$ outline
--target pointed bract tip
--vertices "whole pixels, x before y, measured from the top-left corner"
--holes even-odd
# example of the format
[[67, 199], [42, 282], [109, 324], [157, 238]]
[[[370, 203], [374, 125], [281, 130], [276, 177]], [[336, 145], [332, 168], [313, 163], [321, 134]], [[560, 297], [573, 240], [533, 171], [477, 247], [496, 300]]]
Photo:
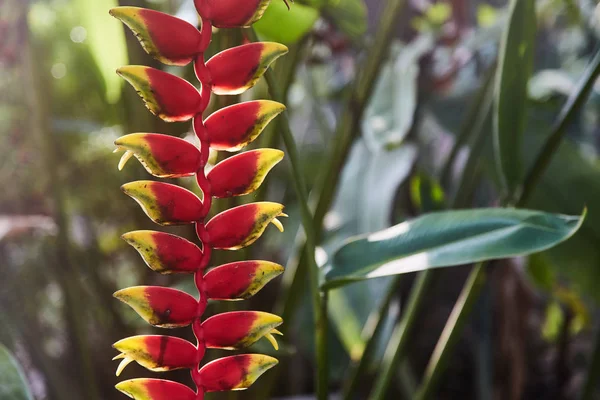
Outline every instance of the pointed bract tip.
[[276, 351], [279, 350], [279, 346], [276, 339], [275, 338], [271, 333], [267, 333], [265, 336], [265, 337], [271, 344]]

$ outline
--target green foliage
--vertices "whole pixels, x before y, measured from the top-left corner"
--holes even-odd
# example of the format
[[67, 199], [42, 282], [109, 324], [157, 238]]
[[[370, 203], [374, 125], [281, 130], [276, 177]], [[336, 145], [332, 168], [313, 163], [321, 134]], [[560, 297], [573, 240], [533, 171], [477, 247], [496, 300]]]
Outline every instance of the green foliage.
[[531, 0], [512, 0], [511, 4], [509, 20], [502, 42], [499, 59], [496, 93], [496, 107], [494, 121], [494, 129], [497, 161], [507, 194], [512, 195], [516, 187], [520, 184], [523, 175], [522, 148], [526, 120], [527, 84], [530, 76], [533, 63], [535, 31], [536, 27], [535, 2]]
[[105, 96], [109, 103], [114, 104], [118, 101], [121, 93], [122, 80], [113, 72], [118, 68], [128, 63], [128, 56], [122, 24], [110, 17], [107, 11], [119, 5], [117, 0], [74, 0], [74, 6], [77, 13], [77, 19], [86, 32], [86, 41], [105, 82], [106, 90]]
[[526, 210], [496, 208], [440, 212], [428, 214], [385, 230], [354, 239], [343, 246], [334, 254], [331, 269], [326, 275], [325, 290], [360, 280], [425, 270], [432, 268], [453, 266], [494, 259], [527, 255], [550, 248], [572, 236], [580, 227], [585, 215], [580, 217], [551, 214]]
[[22, 370], [16, 359], [12, 355], [7, 348], [0, 344], [0, 398], [9, 400], [34, 400], [30, 392]]
[[365, 34], [367, 27], [367, 11], [366, 6], [363, 0], [328, 0], [322, 10], [324, 15], [333, 21], [333, 22], [338, 29], [349, 37], [354, 40], [360, 39]]
[[600, 282], [600, 273], [597, 266], [600, 261], [600, 250], [596, 244], [600, 238], [600, 210], [596, 207], [590, 207], [600, 195], [600, 168], [597, 164], [591, 163], [571, 144], [565, 142], [556, 153], [554, 162], [549, 165], [548, 172], [543, 178], [539, 189], [533, 193], [529, 206], [552, 212], [560, 211], [571, 213], [585, 206], [590, 205], [588, 215], [579, 232], [570, 240], [546, 253], [553, 273], [568, 278], [577, 289], [586, 295], [600, 302], [600, 294], [597, 289]]
[[[408, 217], [445, 208], [460, 200], [461, 207], [487, 207], [499, 204], [505, 191], [519, 188], [523, 175], [554, 128], [563, 100], [577, 91], [596, 40], [593, 11], [587, 3], [553, 1], [538, 2], [537, 18], [545, 33], [536, 38], [535, 70], [526, 95], [522, 94], [530, 73], [518, 40], [531, 36], [533, 1], [514, 0], [511, 7], [469, 4], [467, 25], [461, 25], [459, 4], [441, 3], [420, 10], [406, 4], [417, 30], [398, 17], [387, 32], [382, 27], [390, 12], [372, 16], [368, 31], [366, 8], [363, 0], [297, 0], [288, 11], [282, 1], [273, 1], [264, 19], [256, 27], [262, 39], [295, 43], [296, 61], [276, 65], [277, 83], [294, 82], [291, 87], [280, 87], [290, 101], [287, 114], [296, 140], [307, 187], [319, 201], [316, 241], [340, 272], [375, 268], [395, 258], [405, 247], [359, 241], [361, 252], [357, 257], [333, 257], [335, 249], [354, 235], [382, 230]], [[65, 200], [58, 205], [70, 232], [61, 250], [73, 253], [73, 266], [54, 260], [55, 232], [19, 230], [3, 239], [6, 290], [0, 291], [0, 315], [23, 309], [19, 318], [9, 318], [25, 333], [19, 343], [42, 376], [49, 399], [112, 398], [114, 379], [105, 373], [111, 365], [97, 354], [110, 346], [110, 339], [132, 332], [140, 321], [103, 300], [117, 288], [137, 283], [175, 285], [179, 278], [163, 276], [159, 282], [146, 275], [118, 238], [118, 233], [144, 224], [128, 202], [106, 196], [106, 189], [146, 175], [140, 166], [133, 166], [120, 177], [115, 167], [118, 157], [109, 154], [114, 138], [134, 130], [182, 135], [187, 127], [167, 126], [149, 115], [135, 99], [119, 97], [121, 84], [113, 69], [128, 62], [121, 25], [105, 12], [112, 0], [44, 0], [27, 4], [34, 71], [18, 64], [11, 70], [5, 68], [0, 50], [0, 75], [5, 100], [0, 99], [0, 119], [5, 120], [4, 162], [0, 166], [0, 177], [20, 184], [8, 185], [0, 202], [7, 215], [51, 214], [56, 187]], [[580, 229], [568, 240], [551, 249], [525, 258], [540, 308], [509, 310], [543, 323], [533, 334], [557, 340], [568, 311], [572, 318], [568, 346], [587, 350], [587, 330], [595, 320], [600, 284], [600, 212], [595, 204], [600, 197], [598, 153], [598, 88], [577, 104], [548, 166], [525, 206], [550, 213], [578, 214], [585, 205], [590, 209]], [[400, 298], [406, 316], [409, 279], [402, 278], [401, 284], [390, 285], [393, 279], [373, 279], [329, 293], [329, 365], [334, 387], [339, 385], [348, 355], [362, 366], [361, 373], [345, 382], [355, 389], [345, 399], [366, 398], [374, 374], [383, 375], [381, 364], [395, 321], [402, 326], [395, 305]], [[496, 60], [502, 31], [516, 45], [507, 45], [496, 84], [515, 78], [510, 96], [504, 91], [500, 161], [494, 163], [491, 129], [476, 116], [464, 118], [467, 103], [486, 104], [494, 90], [474, 96], [483, 74]], [[392, 398], [402, 391], [401, 365], [426, 363], [438, 331], [424, 335], [420, 327], [440, 324], [456, 295], [449, 300], [436, 288], [423, 291], [436, 308], [417, 312], [417, 337], [403, 337], [399, 363], [390, 372], [391, 382], [382, 395]], [[308, 300], [304, 310], [292, 310], [284, 328], [298, 333], [284, 336], [285, 362], [295, 363], [315, 351]], [[269, 184], [269, 195], [280, 196], [289, 206], [290, 220], [298, 221], [299, 197], [293, 193], [288, 164], [283, 164]], [[286, 239], [268, 237], [253, 256], [268, 256], [283, 263], [292, 251], [295, 230], [286, 223]], [[313, 380], [296, 375], [273, 379], [276, 397], [314, 390]], [[192, 1], [150, 1], [156, 7], [196, 23], [197, 17]], [[71, 372], [84, 370], [78, 356], [91, 360], [98, 382], [98, 394]], [[299, 272], [292, 291], [280, 290], [299, 304], [305, 299], [306, 277]], [[305, 40], [320, 18], [335, 42]], [[30, 133], [35, 109], [30, 103], [33, 94], [40, 98], [43, 131]], [[449, 278], [447, 288], [456, 294], [464, 269], [448, 268], [440, 272]], [[373, 340], [362, 325], [384, 298]], [[479, 143], [469, 133], [453, 148], [452, 139], [462, 119], [466, 132], [482, 132]], [[71, 332], [89, 332], [95, 348], [79, 348]], [[83, 329], [64, 316], [73, 314], [68, 298], [77, 298]], [[257, 308], [268, 309], [274, 303], [270, 293], [253, 301]], [[24, 4], [19, 0], [9, 0], [0, 5], [0, 23], [11, 19], [5, 4]], [[327, 71], [310, 92], [304, 79], [320, 71]], [[455, 383], [456, 367], [448, 356], [444, 378]], [[219, 30], [217, 35], [236, 42], [247, 33]], [[488, 343], [468, 344], [481, 363]], [[54, 151], [55, 171], [41, 167], [43, 158]], [[247, 99], [264, 97], [268, 86], [261, 82]], [[366, 77], [352, 97], [348, 89], [359, 76]], [[143, 64], [146, 60], [132, 48], [131, 63]], [[497, 163], [507, 175], [506, 186], [498, 182]], [[223, 41], [214, 39], [209, 54], [222, 50]], [[172, 227], [171, 232], [188, 236], [193, 233], [184, 227]], [[460, 335], [461, 326], [450, 326], [443, 334]], [[270, 147], [276, 147], [282, 127], [276, 127]], [[176, 68], [178, 75], [192, 77], [192, 68]], [[46, 331], [39, 343], [28, 333]], [[179, 183], [195, 188], [194, 181], [184, 177]], [[50, 137], [55, 147], [42, 144], [41, 136]], [[539, 385], [533, 373], [524, 385]], [[323, 174], [329, 176], [322, 190], [318, 183]], [[526, 228], [543, 236], [548, 232], [530, 226]], [[448, 396], [447, 388], [441, 387], [436, 397]], [[575, 223], [575, 219], [562, 221], [566, 230]], [[483, 382], [459, 387], [466, 392]], [[475, 211], [464, 211], [466, 224]], [[440, 221], [431, 220], [426, 228], [439, 226]], [[449, 163], [445, 156], [452, 150], [457, 150]], [[30, 84], [32, 73], [42, 85]], [[385, 42], [391, 36], [395, 41], [390, 49]], [[290, 267], [283, 281], [295, 273]], [[401, 262], [413, 253], [398, 255]], [[489, 332], [479, 332], [482, 343]], [[23, 291], [36, 294], [24, 299]], [[250, 398], [270, 398], [252, 393]], [[278, 385], [284, 379], [294, 385]]]
[[310, 31], [317, 20], [320, 14], [318, 10], [312, 7], [299, 4], [295, 4], [289, 11], [283, 1], [272, 1], [261, 19], [253, 25], [260, 39], [266, 41], [273, 41], [285, 44], [292, 44], [297, 42], [305, 36]]

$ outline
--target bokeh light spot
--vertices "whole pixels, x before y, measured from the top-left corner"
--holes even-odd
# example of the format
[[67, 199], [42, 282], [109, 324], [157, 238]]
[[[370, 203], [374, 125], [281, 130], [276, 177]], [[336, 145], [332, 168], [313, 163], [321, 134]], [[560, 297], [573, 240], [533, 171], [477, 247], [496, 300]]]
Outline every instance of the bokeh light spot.
[[61, 79], [65, 77], [67, 72], [66, 64], [62, 63], [56, 63], [51, 67], [51, 72], [52, 76], [56, 79]]
[[77, 26], [71, 29], [70, 36], [71, 40], [76, 43], [80, 43], [84, 42], [87, 36], [87, 32], [85, 28], [81, 26]]

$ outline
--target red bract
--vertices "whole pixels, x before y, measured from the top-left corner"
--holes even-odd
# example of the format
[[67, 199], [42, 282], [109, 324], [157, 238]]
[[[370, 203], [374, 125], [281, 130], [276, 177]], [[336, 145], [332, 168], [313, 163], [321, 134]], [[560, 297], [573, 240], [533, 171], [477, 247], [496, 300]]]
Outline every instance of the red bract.
[[282, 231], [283, 227], [277, 217], [280, 216], [286, 216], [283, 212], [283, 206], [277, 203], [265, 202], [259, 202], [239, 206], [225, 211], [212, 218], [206, 225], [206, 232], [208, 233], [209, 243], [212, 247], [222, 249], [236, 250], [250, 245], [260, 237], [270, 222], [273, 223], [278, 229]]
[[224, 95], [230, 95], [242, 93], [253, 86], [264, 73], [271, 63], [284, 54], [288, 52], [288, 48], [282, 44], [270, 42], [260, 42], [247, 44], [225, 50], [215, 55], [206, 63], [211, 79], [212, 90], [215, 94]]
[[175, 289], [152, 286], [137, 286], [120, 290], [114, 293], [114, 296], [130, 306], [145, 320], [152, 325], [165, 328], [174, 328], [190, 325], [195, 318], [198, 306], [198, 302], [193, 297], [186, 293]]
[[270, 1], [271, 0], [246, 0], [242, 1], [236, 0], [195, 0], [194, 2], [199, 14], [205, 18], [211, 21], [214, 26], [221, 28], [232, 28], [249, 26], [260, 18], [263, 14]]
[[140, 335], [123, 339], [115, 343], [113, 347], [122, 353], [114, 359], [122, 359], [121, 363], [117, 372], [117, 376], [130, 363], [134, 361], [146, 368], [152, 371], [165, 371], [184, 368], [193, 368], [196, 362], [196, 347], [187, 341], [176, 337], [157, 335]]
[[200, 111], [201, 96], [197, 89], [185, 80], [176, 76], [150, 67], [140, 66], [128, 66], [117, 69], [117, 73], [130, 83], [136, 90], [144, 102], [146, 106], [152, 113], [168, 122], [185, 121], [190, 119]]
[[167, 64], [184, 65], [193, 60], [201, 91], [181, 78], [149, 67], [137, 66], [122, 67], [117, 72], [137, 90], [150, 111], [166, 121], [185, 121], [193, 118], [193, 128], [200, 142], [199, 148], [183, 139], [155, 133], [136, 133], [123, 136], [115, 141], [118, 150], [126, 151], [119, 163], [120, 170], [132, 156], [136, 157], [150, 174], [159, 178], [178, 178], [194, 174], [203, 198], [175, 184], [145, 180], [128, 183], [122, 186], [123, 191], [137, 202], [150, 219], [160, 225], [195, 224], [199, 245], [175, 235], [153, 231], [135, 231], [124, 234], [123, 239], [136, 249], [150, 269], [162, 274], [183, 273], [193, 274], [199, 300], [184, 292], [171, 288], [152, 286], [134, 286], [117, 291], [114, 295], [132, 308], [149, 324], [163, 328], [175, 328], [191, 325], [197, 345], [176, 337], [152, 335], [134, 336], [113, 344], [120, 353], [115, 359], [121, 359], [117, 375], [133, 360], [154, 372], [185, 368], [190, 369], [197, 392], [175, 382], [156, 379], [134, 379], [119, 383], [116, 388], [136, 400], [203, 400], [205, 392], [246, 389], [263, 373], [278, 362], [272, 357], [254, 354], [220, 358], [199, 368], [207, 348], [236, 349], [247, 347], [263, 337], [277, 349], [278, 345], [273, 335], [281, 333], [276, 328], [284, 321], [278, 316], [260, 311], [238, 311], [218, 314], [202, 322], [202, 316], [209, 300], [242, 300], [252, 296], [271, 280], [283, 272], [283, 266], [267, 261], [243, 261], [215, 267], [205, 274], [213, 248], [235, 250], [249, 245], [259, 238], [270, 222], [283, 231], [279, 216], [285, 216], [282, 205], [269, 202], [250, 203], [227, 210], [206, 221], [213, 198], [245, 195], [253, 192], [261, 185], [267, 174], [283, 157], [283, 152], [275, 149], [257, 149], [233, 156], [217, 164], [205, 175], [210, 150], [237, 151], [256, 139], [268, 123], [286, 108], [283, 104], [266, 100], [249, 101], [220, 109], [207, 118], [203, 115], [212, 94], [239, 94], [252, 87], [275, 59], [288, 51], [286, 47], [276, 43], [251, 43], [220, 52], [208, 61], [204, 62], [204, 54], [210, 42], [213, 26], [221, 28], [246, 26], [260, 18], [269, 0], [195, 0], [202, 22], [201, 32], [186, 22], [159, 12], [132, 7], [117, 7], [110, 13], [129, 26], [149, 54]]
[[280, 265], [266, 261], [242, 261], [228, 264], [217, 267], [211, 270], [204, 276], [205, 286], [205, 292], [208, 298], [218, 300], [240, 300], [249, 298], [260, 290], [268, 282], [282, 273], [285, 269]]
[[202, 251], [194, 244], [178, 236], [160, 232], [144, 230], [142, 231], [134, 231], [121, 235], [124, 240], [138, 251], [148, 266], [155, 271], [163, 274], [180, 273], [195, 273], [200, 269], [203, 257]]
[[257, 354], [246, 354], [217, 359], [205, 365], [199, 372], [203, 388], [207, 392], [246, 389], [261, 375], [266, 371], [276, 365], [279, 362], [274, 358], [269, 356]]
[[268, 335], [274, 341], [270, 333], [278, 326], [282, 323], [282, 318], [276, 315], [263, 312], [253, 311], [239, 311], [218, 314], [206, 320], [202, 325], [204, 336], [205, 346], [211, 348], [237, 349], [249, 346], [264, 336]]
[[283, 152], [279, 150], [269, 149], [259, 149], [239, 154], [228, 158], [218, 164], [208, 173], [207, 178], [210, 183], [213, 196], [218, 198], [244, 195], [250, 193], [257, 189], [263, 181], [267, 174], [283, 157]]
[[116, 385], [116, 388], [130, 397], [136, 400], [192, 400], [196, 399], [196, 394], [186, 386], [176, 382], [158, 379], [132, 379], [123, 381]]
[[[210, 147], [217, 150], [234, 151], [239, 150], [257, 138], [267, 124], [280, 113], [285, 110], [285, 106], [277, 102], [265, 100], [250, 101], [223, 108], [210, 115], [204, 122], [210, 143]], [[199, 124], [200, 120], [195, 120], [194, 123]], [[195, 127], [197, 133], [199, 128]]]
[[119, 169], [122, 169], [131, 156], [135, 156], [149, 173], [157, 177], [172, 178], [186, 176], [195, 174], [201, 165], [200, 152], [193, 144], [181, 139], [167, 135], [146, 133], [135, 133], [118, 138], [115, 142], [116, 148], [126, 150], [119, 163]]
[[110, 10], [110, 14], [125, 23], [134, 33], [145, 50], [156, 59], [164, 63], [174, 65], [185, 65], [191, 62], [201, 50], [201, 34], [194, 26], [180, 19], [167, 14], [148, 9], [133, 7], [117, 7]]
[[136, 181], [122, 185], [122, 191], [137, 201], [151, 220], [160, 225], [173, 225], [191, 223], [202, 218], [202, 202], [197, 196], [188, 190], [175, 185], [160, 182], [150, 181]]

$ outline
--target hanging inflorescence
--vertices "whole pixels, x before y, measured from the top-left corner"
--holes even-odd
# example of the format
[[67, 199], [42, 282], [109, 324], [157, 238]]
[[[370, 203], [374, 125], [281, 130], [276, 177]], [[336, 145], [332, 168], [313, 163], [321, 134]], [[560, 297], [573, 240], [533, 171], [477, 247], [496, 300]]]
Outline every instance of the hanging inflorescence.
[[239, 150], [256, 138], [270, 121], [285, 108], [281, 103], [263, 100], [243, 102], [219, 110], [203, 119], [211, 94], [224, 95], [239, 94], [252, 87], [273, 61], [287, 52], [287, 47], [277, 43], [251, 43], [225, 50], [205, 62], [204, 54], [211, 40], [212, 28], [247, 27], [260, 18], [269, 0], [194, 0], [201, 19], [201, 30], [175, 17], [151, 10], [132, 7], [119, 7], [111, 10], [111, 14], [126, 24], [135, 34], [148, 53], [165, 64], [184, 66], [193, 61], [196, 75], [201, 85], [201, 91], [183, 79], [150, 67], [130, 66], [120, 68], [117, 72], [135, 88], [151, 112], [166, 121], [193, 121], [193, 129], [200, 142], [199, 149], [189, 142], [167, 135], [151, 133], [136, 133], [123, 136], [115, 141], [117, 148], [125, 152], [119, 164], [119, 170], [134, 155], [151, 175], [161, 178], [175, 178], [194, 175], [203, 194], [202, 200], [189, 190], [172, 184], [150, 180], [127, 183], [121, 189], [138, 202], [150, 219], [159, 225], [194, 224], [201, 246], [175, 235], [154, 231], [134, 231], [123, 235], [124, 240], [136, 249], [150, 268], [162, 274], [185, 273], [194, 275], [199, 300], [181, 291], [169, 288], [149, 286], [130, 287], [116, 292], [115, 296], [130, 306], [151, 325], [164, 328], [191, 326], [197, 341], [196, 345], [180, 338], [163, 335], [139, 335], [118, 341], [114, 346], [120, 353], [115, 359], [122, 359], [117, 375], [133, 360], [153, 372], [188, 368], [197, 388], [196, 392], [179, 383], [158, 379], [130, 379], [116, 385], [120, 391], [137, 400], [202, 400], [205, 392], [246, 389], [263, 373], [277, 363], [276, 359], [262, 354], [244, 354], [221, 358], [200, 366], [207, 348], [236, 349], [247, 347], [264, 336], [277, 348], [274, 336], [283, 319], [275, 315], [256, 311], [226, 312], [201, 321], [208, 300], [240, 300], [249, 298], [284, 270], [280, 265], [266, 261], [242, 261], [219, 266], [207, 271], [213, 249], [237, 250], [253, 243], [271, 222], [282, 231], [282, 226], [277, 217], [284, 216], [282, 204], [267, 202], [250, 203], [224, 211], [206, 222], [212, 199], [245, 195], [257, 189], [270, 169], [282, 159], [283, 152], [273, 149], [260, 149], [237, 154], [219, 163], [206, 175], [205, 171], [210, 149], [232, 152]]

